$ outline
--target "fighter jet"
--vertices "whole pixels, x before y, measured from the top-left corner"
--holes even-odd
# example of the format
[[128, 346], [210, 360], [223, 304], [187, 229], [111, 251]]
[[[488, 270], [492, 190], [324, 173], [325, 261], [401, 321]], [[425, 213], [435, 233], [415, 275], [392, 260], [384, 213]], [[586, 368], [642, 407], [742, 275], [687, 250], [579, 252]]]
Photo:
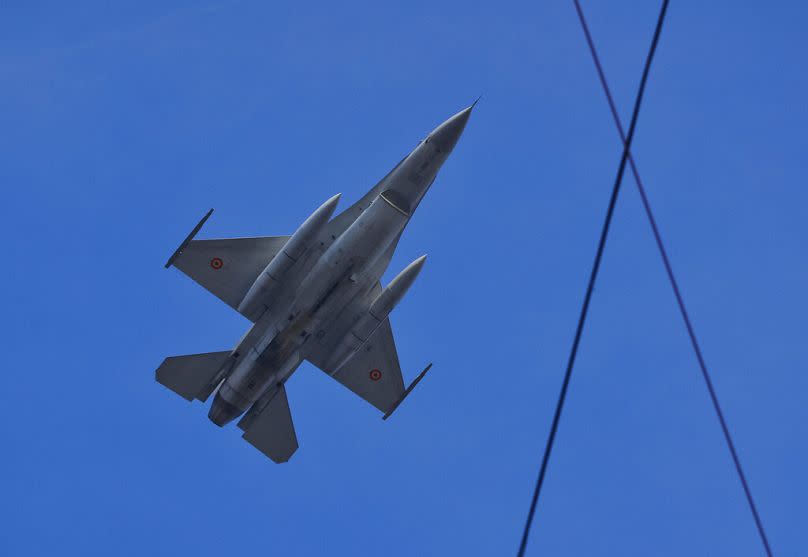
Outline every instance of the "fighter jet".
[[306, 359], [384, 413], [384, 420], [395, 410], [432, 365], [426, 367], [406, 390], [388, 316], [408, 290], [424, 265], [425, 255], [415, 260], [383, 288], [380, 281], [397, 246], [401, 234], [463, 132], [474, 104], [439, 125], [356, 203], [332, 219], [341, 194], [334, 195], [313, 212], [291, 236], [279, 236], [197, 240], [193, 239], [214, 210], [208, 211], [166, 263], [166, 268], [173, 265], [253, 323], [233, 350], [166, 358], [156, 371], [156, 380], [187, 400], [204, 402], [215, 392], [208, 416], [215, 425], [223, 426], [237, 418], [244, 439], [277, 463], [288, 461], [298, 446], [285, 388], [286, 381]]

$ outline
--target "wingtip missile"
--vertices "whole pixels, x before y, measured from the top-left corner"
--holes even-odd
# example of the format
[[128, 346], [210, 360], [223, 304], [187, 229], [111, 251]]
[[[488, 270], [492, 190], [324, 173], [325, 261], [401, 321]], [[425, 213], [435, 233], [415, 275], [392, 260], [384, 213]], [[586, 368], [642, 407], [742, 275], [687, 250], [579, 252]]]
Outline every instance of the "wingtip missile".
[[193, 239], [214, 211], [212, 207], [203, 217], [192, 230], [185, 239], [170, 257], [165, 264], [165, 268], [169, 268], [173, 263], [182, 253], [187, 246]]
[[383, 420], [387, 420], [400, 405], [404, 400], [412, 391], [415, 387], [423, 378], [426, 374], [431, 368], [433, 364], [429, 363], [426, 367], [413, 381], [406, 389], [402, 395], [393, 405], [382, 417]]

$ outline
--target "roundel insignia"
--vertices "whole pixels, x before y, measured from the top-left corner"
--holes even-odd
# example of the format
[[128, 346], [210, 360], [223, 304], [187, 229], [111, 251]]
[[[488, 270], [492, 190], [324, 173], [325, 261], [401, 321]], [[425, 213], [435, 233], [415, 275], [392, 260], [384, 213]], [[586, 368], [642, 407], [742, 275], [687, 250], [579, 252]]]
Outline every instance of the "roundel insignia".
[[380, 380], [382, 376], [382, 372], [378, 369], [374, 369], [370, 371], [369, 376], [371, 380], [376, 381]]
[[215, 270], [220, 270], [223, 266], [223, 261], [221, 258], [215, 257], [210, 261], [210, 266]]

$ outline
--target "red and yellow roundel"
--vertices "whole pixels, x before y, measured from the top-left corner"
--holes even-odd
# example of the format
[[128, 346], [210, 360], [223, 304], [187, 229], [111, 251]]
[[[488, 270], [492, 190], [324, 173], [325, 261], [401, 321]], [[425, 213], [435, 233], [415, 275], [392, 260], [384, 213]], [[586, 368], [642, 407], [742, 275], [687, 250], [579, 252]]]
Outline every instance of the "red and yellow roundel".
[[223, 266], [223, 261], [221, 258], [215, 257], [210, 261], [210, 266], [215, 270], [220, 270]]
[[382, 376], [382, 372], [378, 369], [374, 369], [370, 371], [369, 376], [371, 380], [376, 381], [380, 380]]

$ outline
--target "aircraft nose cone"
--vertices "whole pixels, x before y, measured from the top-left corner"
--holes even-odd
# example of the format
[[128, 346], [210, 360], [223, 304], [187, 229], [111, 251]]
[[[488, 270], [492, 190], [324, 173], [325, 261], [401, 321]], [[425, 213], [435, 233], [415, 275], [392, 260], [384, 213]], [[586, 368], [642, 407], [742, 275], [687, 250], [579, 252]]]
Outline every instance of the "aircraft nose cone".
[[448, 152], [453, 149], [462, 133], [471, 114], [474, 105], [471, 105], [448, 119], [437, 127], [429, 136], [429, 141], [434, 143], [437, 148], [443, 152]]

